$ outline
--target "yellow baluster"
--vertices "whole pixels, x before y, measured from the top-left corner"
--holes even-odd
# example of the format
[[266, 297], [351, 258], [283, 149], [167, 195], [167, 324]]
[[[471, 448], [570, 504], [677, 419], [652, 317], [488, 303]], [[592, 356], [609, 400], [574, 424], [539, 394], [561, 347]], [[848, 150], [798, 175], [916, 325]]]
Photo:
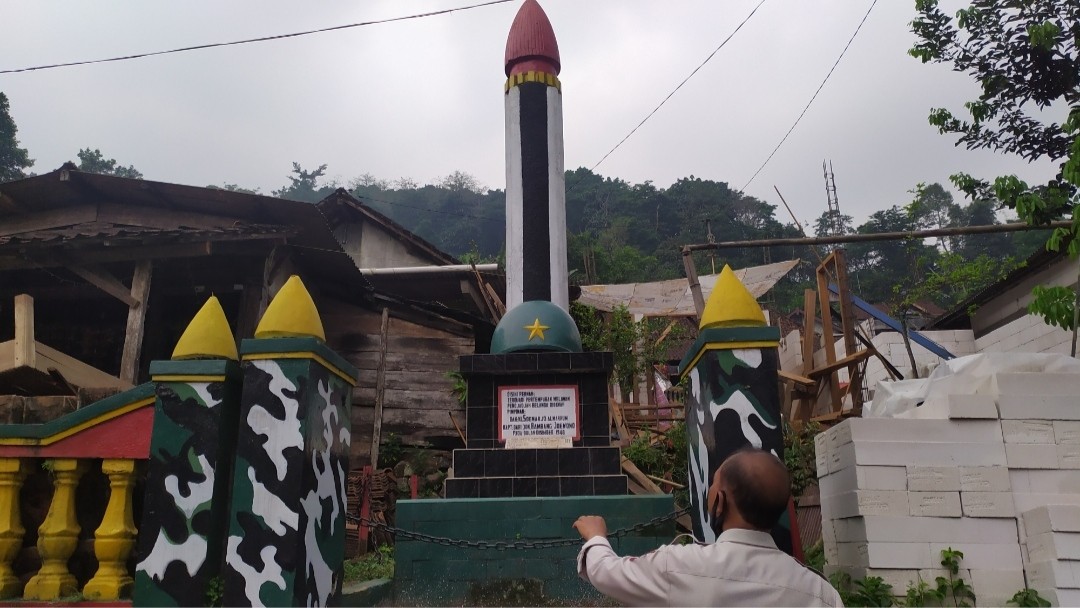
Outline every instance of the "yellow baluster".
[[133, 522], [132, 490], [135, 465], [134, 460], [105, 459], [102, 464], [102, 472], [108, 476], [110, 484], [110, 498], [102, 522], [95, 532], [94, 550], [100, 566], [94, 576], [84, 587], [83, 594], [87, 600], [113, 600], [129, 594], [133, 583], [126, 566], [128, 556], [134, 545], [136, 529]]
[[15, 597], [22, 593], [22, 582], [14, 575], [11, 565], [21, 549], [25, 530], [21, 522], [19, 495], [27, 470], [22, 460], [15, 458], [0, 458], [0, 599]]
[[24, 599], [41, 600], [53, 600], [74, 594], [78, 591], [76, 579], [67, 569], [67, 562], [77, 547], [80, 528], [76, 518], [75, 495], [79, 480], [86, 469], [85, 463], [76, 459], [59, 458], [48, 460], [46, 468], [51, 469], [54, 479], [54, 491], [50, 507], [45, 519], [39, 528], [37, 546], [42, 562], [42, 567], [27, 583], [24, 592]]

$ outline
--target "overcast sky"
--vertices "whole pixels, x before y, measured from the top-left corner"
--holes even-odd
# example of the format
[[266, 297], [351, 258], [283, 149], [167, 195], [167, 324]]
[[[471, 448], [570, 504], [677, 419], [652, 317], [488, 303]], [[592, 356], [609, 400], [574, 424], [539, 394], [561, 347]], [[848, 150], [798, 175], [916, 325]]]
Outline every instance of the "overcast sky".
[[[22, 146], [29, 149], [38, 173], [52, 170], [90, 146], [155, 180], [197, 185], [232, 183], [268, 192], [285, 184], [293, 160], [310, 169], [328, 163], [328, 175], [343, 184], [366, 172], [387, 180], [407, 176], [425, 184], [458, 169], [474, 175], [488, 188], [504, 188], [503, 57], [506, 35], [519, 5], [518, 1], [450, 14], [270, 42], [211, 49], [128, 61], [0, 76], [0, 90], [8, 95]], [[989, 177], [1008, 172], [1044, 181], [1054, 170], [1015, 158], [955, 148], [951, 137], [939, 135], [925, 120], [931, 106], [959, 109], [977, 93], [971, 78], [907, 57], [914, 0], [880, 0], [829, 82], [783, 148], [745, 191], [778, 206], [777, 185], [801, 220], [813, 220], [827, 207], [820, 163], [832, 159], [841, 209], [861, 222], [873, 211], [910, 201], [909, 191], [919, 182], [943, 182], [957, 170]], [[742, 187], [792, 124], [855, 29], [872, 0], [768, 0], [739, 33], [643, 127], [596, 170], [603, 175], [664, 186], [690, 174]], [[593, 166], [714, 49], [757, 4], [755, 0], [541, 0], [558, 37], [562, 58], [566, 167]], [[300, 2], [281, 0], [190, 0], [180, 3], [108, 0], [58, 3], [35, 0], [5, 0], [0, 48], [0, 70], [278, 34], [464, 6], [477, 0], [371, 0]]]

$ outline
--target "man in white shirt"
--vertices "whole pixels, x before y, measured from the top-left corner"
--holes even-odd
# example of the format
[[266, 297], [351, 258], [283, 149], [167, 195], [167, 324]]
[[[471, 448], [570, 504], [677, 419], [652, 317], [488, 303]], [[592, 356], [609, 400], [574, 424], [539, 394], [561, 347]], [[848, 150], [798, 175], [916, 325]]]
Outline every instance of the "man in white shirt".
[[721, 532], [713, 545], [667, 545], [641, 557], [618, 557], [606, 539], [607, 529], [602, 516], [582, 516], [573, 525], [586, 541], [578, 556], [578, 573], [601, 592], [629, 606], [843, 606], [839, 594], [820, 576], [777, 548], [769, 532], [786, 509], [790, 496], [789, 475], [782, 462], [770, 453], [755, 449], [745, 449], [730, 455], [716, 472], [708, 494], [708, 503]]

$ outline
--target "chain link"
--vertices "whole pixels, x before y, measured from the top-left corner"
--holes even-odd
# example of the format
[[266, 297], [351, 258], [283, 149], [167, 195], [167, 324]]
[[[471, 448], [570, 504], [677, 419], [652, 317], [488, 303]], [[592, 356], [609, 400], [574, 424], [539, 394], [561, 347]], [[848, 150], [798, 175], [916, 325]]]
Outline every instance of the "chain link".
[[[535, 541], [524, 540], [510, 541], [488, 541], [484, 540], [474, 541], [453, 539], [406, 530], [381, 522], [349, 514], [345, 514], [348, 521], [393, 534], [396, 539], [406, 539], [435, 544], [443, 546], [498, 551], [524, 549], [540, 549], [576, 546], [583, 541], [579, 538], [571, 538]], [[683, 508], [628, 527], [622, 528], [608, 534], [608, 537], [621, 537], [675, 519], [689, 512], [690, 508]]]

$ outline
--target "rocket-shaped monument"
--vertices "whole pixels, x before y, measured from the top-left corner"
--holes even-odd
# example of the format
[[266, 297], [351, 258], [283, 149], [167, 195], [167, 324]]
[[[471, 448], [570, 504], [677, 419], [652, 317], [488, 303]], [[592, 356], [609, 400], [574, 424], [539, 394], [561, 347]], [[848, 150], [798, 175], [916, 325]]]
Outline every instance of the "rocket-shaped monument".
[[566, 217], [561, 84], [558, 78], [561, 66], [558, 45], [550, 21], [536, 0], [525, 0], [511, 27], [505, 51], [506, 205], [506, 238], [507, 310], [527, 301], [550, 301], [565, 311], [569, 311], [566, 251]]

